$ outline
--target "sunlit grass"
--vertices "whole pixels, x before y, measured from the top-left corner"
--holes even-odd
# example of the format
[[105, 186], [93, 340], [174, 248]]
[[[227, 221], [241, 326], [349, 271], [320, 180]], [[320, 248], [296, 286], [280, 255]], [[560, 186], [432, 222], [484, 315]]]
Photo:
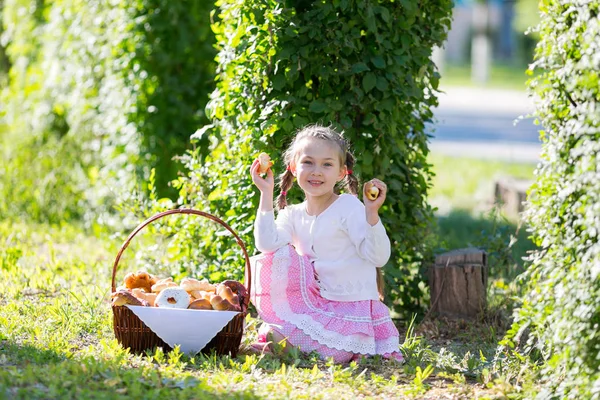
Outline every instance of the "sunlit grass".
[[526, 83], [530, 76], [526, 75], [527, 65], [522, 65], [504, 64], [496, 62], [490, 66], [489, 77], [488, 81], [483, 84], [473, 82], [471, 75], [471, 68], [470, 64], [445, 64], [442, 69], [440, 83], [441, 88], [454, 86], [471, 87], [480, 87], [526, 91]]
[[112, 332], [112, 315], [108, 300], [109, 265], [118, 246], [110, 236], [88, 237], [74, 229], [68, 229], [5, 223], [0, 223], [0, 265], [3, 278], [0, 285], [0, 398], [185, 398], [248, 398], [290, 399], [420, 398], [426, 395], [432, 398], [457, 393], [464, 398], [473, 398], [490, 390], [480, 382], [482, 373], [493, 374], [491, 361], [475, 362], [481, 349], [487, 355], [496, 344], [479, 342], [452, 351], [432, 345], [410, 327], [402, 344], [407, 360], [404, 365], [378, 357], [341, 365], [321, 360], [314, 354], [303, 355], [298, 352], [281, 352], [274, 355], [250, 355], [243, 350], [256, 338], [257, 320], [249, 317], [241, 353], [235, 358], [212, 355], [187, 356], [177, 350], [165, 354], [159, 349], [140, 355], [131, 354], [117, 343]]
[[[400, 327], [406, 336], [400, 341], [408, 362], [403, 365], [377, 357], [343, 365], [320, 360], [316, 354], [303, 354], [278, 347], [275, 355], [253, 355], [244, 350], [256, 339], [258, 320], [248, 317], [241, 353], [235, 358], [212, 355], [187, 356], [177, 350], [165, 354], [159, 349], [140, 355], [131, 354], [116, 342], [112, 329], [112, 313], [108, 301], [112, 263], [123, 238], [104, 232], [88, 235], [74, 225], [56, 227], [6, 222], [0, 223], [0, 358], [0, 398], [187, 398], [351, 399], [358, 398], [467, 398], [522, 395], [521, 389], [509, 378], [524, 366], [523, 362], [498, 364], [494, 357], [500, 335], [498, 324], [489, 320], [461, 323], [429, 319], [416, 326]], [[436, 175], [431, 194], [451, 202], [453, 211], [439, 218], [439, 250], [469, 246], [492, 246], [499, 252], [515, 226], [490, 214], [472, 214], [476, 195], [499, 172], [526, 178], [532, 173], [534, 166], [460, 159], [432, 154], [431, 160]], [[517, 271], [496, 271], [490, 287], [490, 306], [495, 309], [507, 306], [508, 294], [514, 293], [509, 277]], [[135, 250], [144, 249], [149, 239], [142, 237]], [[514, 246], [515, 255], [525, 251]]]

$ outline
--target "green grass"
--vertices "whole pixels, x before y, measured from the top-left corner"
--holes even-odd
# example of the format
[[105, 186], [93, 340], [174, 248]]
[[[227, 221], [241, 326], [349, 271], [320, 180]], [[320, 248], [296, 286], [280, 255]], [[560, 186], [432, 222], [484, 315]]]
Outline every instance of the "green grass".
[[[496, 344], [489, 341], [472, 341], [468, 347], [457, 347], [455, 352], [435, 345], [411, 330], [407, 332], [402, 349], [409, 361], [404, 365], [378, 358], [342, 365], [319, 360], [314, 354], [304, 355], [294, 352], [259, 356], [242, 353], [235, 358], [198, 355], [192, 358], [177, 351], [165, 354], [159, 349], [143, 355], [130, 354], [117, 343], [112, 332], [112, 314], [108, 300], [110, 269], [118, 244], [109, 236], [95, 238], [87, 236], [73, 228], [57, 228], [4, 222], [0, 224], [0, 268], [3, 278], [0, 285], [0, 398], [34, 399], [41, 398], [157, 398], [208, 399], [212, 398], [327, 399], [420, 397], [454, 393], [468, 399], [493, 391], [484, 384], [492, 368], [491, 358]], [[249, 318], [243, 344], [247, 347], [256, 337], [256, 320]], [[480, 354], [486, 354], [487, 361], [482, 361]]]
[[471, 68], [470, 64], [457, 65], [453, 64], [446, 64], [442, 70], [440, 82], [441, 87], [461, 86], [476, 87], [484, 87], [504, 89], [517, 90], [523, 91], [526, 90], [526, 82], [530, 77], [526, 75], [527, 65], [518, 66], [509, 64], [502, 64], [496, 63], [490, 66], [489, 79], [485, 84], [474, 83], [471, 78]]
[[497, 178], [508, 176], [519, 179], [533, 179], [536, 165], [532, 163], [515, 163], [493, 160], [487, 160], [472, 158], [447, 156], [439, 154], [430, 154], [428, 161], [433, 165], [434, 176], [432, 182], [432, 188], [429, 194], [429, 200], [432, 205], [444, 210], [467, 210], [477, 213], [486, 213], [492, 208], [494, 200], [494, 184]]
[[[111, 267], [123, 237], [101, 232], [88, 236], [74, 226], [53, 227], [5, 221], [0, 223], [0, 341], [0, 398], [34, 399], [41, 398], [151, 398], [205, 399], [220, 398], [256, 399], [453, 398], [527, 398], [534, 389], [532, 378], [521, 371], [535, 371], [527, 362], [505, 355], [496, 359], [497, 344], [505, 328], [495, 317], [472, 322], [427, 319], [417, 325], [399, 326], [405, 336], [400, 347], [408, 360], [404, 365], [378, 358], [342, 365], [320, 360], [315, 354], [304, 355], [294, 351], [259, 356], [248, 354], [244, 349], [256, 339], [257, 320], [249, 317], [240, 354], [236, 358], [199, 355], [191, 357], [176, 350], [166, 354], [159, 349], [140, 355], [131, 354], [122, 348], [114, 338], [109, 300]], [[432, 194], [446, 198], [452, 205], [454, 211], [439, 217], [438, 250], [477, 245], [496, 251], [497, 266], [509, 267], [514, 264], [502, 257], [511, 252], [521, 253], [526, 249], [507, 245], [514, 223], [488, 213], [471, 212], [469, 200], [481, 185], [472, 182], [486, 182], [499, 171], [523, 177], [531, 176], [532, 166], [465, 160], [433, 155], [431, 161], [437, 174]], [[497, 310], [510, 305], [510, 297], [514, 290], [509, 279], [516, 271], [495, 271], [490, 287], [490, 305]], [[146, 246], [143, 239], [124, 255], [133, 261], [135, 253]]]

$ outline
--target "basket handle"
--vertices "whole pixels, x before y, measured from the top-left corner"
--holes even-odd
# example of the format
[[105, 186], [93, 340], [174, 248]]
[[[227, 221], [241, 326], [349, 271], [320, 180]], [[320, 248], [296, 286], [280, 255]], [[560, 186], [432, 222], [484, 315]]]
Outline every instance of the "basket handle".
[[122, 255], [125, 250], [129, 245], [131, 241], [144, 227], [161, 218], [173, 214], [193, 214], [205, 217], [214, 221], [220, 224], [232, 234], [241, 248], [245, 258], [246, 267], [245, 284], [248, 294], [244, 300], [246, 310], [249, 302], [251, 287], [251, 274], [249, 257], [245, 246], [243, 242], [240, 238], [230, 226], [222, 220], [215, 216], [198, 210], [182, 208], [169, 210], [159, 213], [149, 218], [137, 226], [129, 235], [121, 247], [114, 262], [112, 273], [111, 288], [114, 293], [116, 289], [116, 274], [118, 265]]

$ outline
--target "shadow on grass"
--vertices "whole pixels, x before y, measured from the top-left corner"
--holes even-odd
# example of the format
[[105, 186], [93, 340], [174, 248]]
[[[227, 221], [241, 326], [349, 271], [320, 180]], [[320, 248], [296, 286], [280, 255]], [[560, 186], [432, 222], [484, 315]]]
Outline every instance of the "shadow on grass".
[[524, 226], [520, 227], [515, 223], [493, 213], [478, 217], [474, 217], [466, 210], [453, 210], [448, 216], [438, 217], [437, 248], [436, 254], [451, 250], [468, 247], [476, 247], [485, 250], [488, 254], [489, 277], [493, 279], [500, 278], [511, 281], [524, 271], [525, 265], [523, 258], [527, 256], [528, 252], [537, 248], [528, 237], [529, 235]]
[[101, 358], [92, 356], [70, 357], [52, 350], [42, 349], [28, 345], [19, 345], [3, 339], [0, 343], [0, 398], [22, 399], [53, 398], [101, 399], [124, 398], [160, 398], [197, 399], [232, 398], [257, 399], [261, 398], [248, 390], [229, 392], [212, 388], [202, 379], [197, 378], [189, 371], [182, 372], [176, 376], [157, 364], [132, 365], [136, 360], [126, 357], [126, 353], [112, 357]]

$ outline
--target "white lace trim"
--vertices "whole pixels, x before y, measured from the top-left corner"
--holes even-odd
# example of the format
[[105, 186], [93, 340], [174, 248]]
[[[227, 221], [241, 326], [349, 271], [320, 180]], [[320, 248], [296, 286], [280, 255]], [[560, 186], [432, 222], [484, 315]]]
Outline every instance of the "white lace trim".
[[[374, 338], [359, 334], [345, 335], [324, 329], [322, 324], [307, 315], [294, 313], [291, 309], [288, 301], [274, 301], [271, 305], [274, 312], [280, 319], [292, 323], [316, 341], [328, 347], [349, 352], [372, 355], [399, 352], [398, 338], [393, 337], [375, 342]], [[285, 299], [288, 282], [288, 271], [291, 261], [289, 255], [290, 249], [286, 246], [279, 250], [274, 255], [272, 269], [272, 276], [271, 295], [273, 299]], [[304, 271], [306, 267], [302, 258], [300, 258], [301, 275], [301, 291], [304, 301], [312, 311], [331, 317], [336, 316], [334, 313], [326, 312], [315, 307], [308, 299], [306, 283]], [[373, 320], [369, 317], [342, 317], [336, 317], [352, 322], [371, 322], [376, 325], [392, 320], [388, 316]]]

